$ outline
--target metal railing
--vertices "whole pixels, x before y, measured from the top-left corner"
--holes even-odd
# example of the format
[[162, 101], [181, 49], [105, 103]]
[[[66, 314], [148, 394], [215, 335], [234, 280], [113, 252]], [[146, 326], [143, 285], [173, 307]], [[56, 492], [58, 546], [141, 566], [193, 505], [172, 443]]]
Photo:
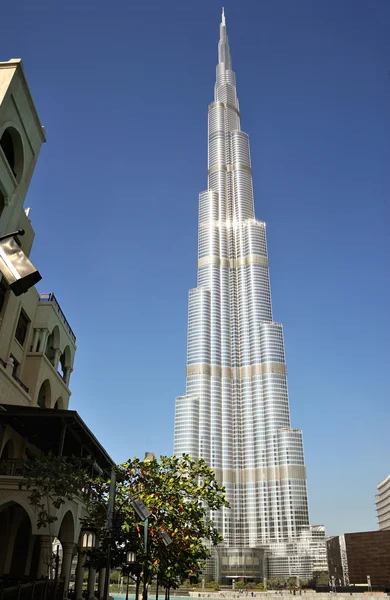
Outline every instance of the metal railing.
[[0, 464], [0, 475], [20, 477], [24, 476], [26, 472], [26, 463], [28, 459], [1, 459]]
[[[27, 394], [29, 392], [29, 388], [25, 385], [15, 373], [12, 373], [12, 376]], [[5, 369], [7, 368], [7, 364], [4, 360], [0, 358], [0, 363]]]
[[40, 293], [40, 302], [51, 302], [55, 306], [56, 310], [64, 324], [68, 332], [74, 343], [76, 342], [76, 337], [67, 320], [56, 298], [55, 297], [54, 293]]
[[62, 600], [64, 595], [64, 580], [40, 580], [9, 587], [0, 587], [0, 600]]
[[12, 375], [13, 377], [22, 388], [27, 393], [29, 392], [29, 388], [23, 383], [17, 375], [13, 373]]

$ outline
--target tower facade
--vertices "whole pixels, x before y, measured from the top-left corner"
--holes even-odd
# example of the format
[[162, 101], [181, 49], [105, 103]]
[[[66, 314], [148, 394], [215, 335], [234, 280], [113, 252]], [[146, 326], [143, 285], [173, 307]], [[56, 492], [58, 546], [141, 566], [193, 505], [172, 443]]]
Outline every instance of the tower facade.
[[289, 575], [308, 576], [310, 569], [310, 556], [298, 558], [297, 545], [303, 530], [307, 530], [309, 523], [305, 465], [301, 430], [291, 428], [282, 325], [273, 321], [270, 289], [265, 222], [255, 219], [250, 152], [248, 135], [241, 130], [240, 112], [226, 29], [225, 17], [222, 13], [214, 98], [208, 109], [208, 189], [199, 195], [198, 286], [189, 292], [189, 305], [186, 394], [176, 398], [174, 451], [176, 455], [188, 452], [193, 458], [202, 457], [214, 470], [218, 480], [225, 488], [231, 508], [212, 515], [222, 534], [226, 548], [265, 548], [268, 556], [269, 575]]

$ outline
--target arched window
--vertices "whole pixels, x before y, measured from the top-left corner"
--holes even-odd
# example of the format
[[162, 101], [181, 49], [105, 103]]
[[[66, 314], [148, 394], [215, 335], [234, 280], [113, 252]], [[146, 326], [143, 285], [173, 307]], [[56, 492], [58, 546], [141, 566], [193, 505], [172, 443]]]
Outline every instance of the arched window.
[[13, 440], [9, 439], [4, 446], [2, 451], [1, 454], [1, 459], [7, 459], [14, 458], [14, 445]]
[[62, 410], [64, 407], [64, 405], [62, 397], [59, 397], [56, 402], [54, 406], [54, 409], [57, 410]]
[[24, 160], [22, 139], [18, 131], [13, 127], [7, 127], [1, 136], [0, 141], [0, 146], [11, 169], [18, 183], [20, 181], [23, 173]]
[[42, 384], [40, 388], [37, 400], [37, 403], [40, 408], [50, 408], [51, 404], [51, 391], [50, 384], [48, 379], [46, 379]]
[[55, 355], [55, 350], [60, 347], [60, 334], [58, 326], [55, 326], [49, 336], [47, 340], [45, 353], [50, 362], [54, 365]]

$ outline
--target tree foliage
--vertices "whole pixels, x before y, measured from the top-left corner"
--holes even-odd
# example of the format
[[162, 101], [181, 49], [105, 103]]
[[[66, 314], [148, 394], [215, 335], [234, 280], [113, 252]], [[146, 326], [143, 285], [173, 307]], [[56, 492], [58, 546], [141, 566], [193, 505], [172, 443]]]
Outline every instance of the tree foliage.
[[[210, 517], [211, 513], [228, 505], [223, 488], [217, 482], [213, 472], [202, 459], [194, 461], [187, 454], [180, 457], [162, 457], [142, 461], [136, 458], [129, 460], [116, 468], [116, 492], [114, 512], [111, 529], [107, 529], [107, 513], [110, 481], [94, 473], [92, 459], [87, 459], [45, 456], [25, 462], [25, 475], [20, 486], [28, 490], [28, 500], [37, 513], [38, 527], [50, 526], [57, 518], [55, 513], [64, 503], [77, 497], [85, 503], [88, 515], [83, 520], [83, 526], [95, 530], [100, 546], [88, 553], [88, 561], [98, 568], [106, 565], [108, 548], [111, 555], [111, 567], [133, 575], [146, 582], [147, 587], [154, 577], [163, 587], [176, 587], [187, 577], [191, 583], [196, 582], [206, 560], [210, 555], [210, 547], [221, 542], [222, 538]], [[147, 556], [144, 551], [144, 527], [133, 509], [131, 502], [135, 498], [141, 499], [151, 512], [148, 530]], [[126, 565], [126, 554], [128, 550], [135, 550], [137, 559], [135, 565]], [[170, 547], [165, 547], [161, 535], [162, 531], [168, 533], [172, 541]]]
[[[186, 578], [196, 581], [211, 551], [207, 546], [216, 545], [223, 540], [209, 516], [210, 512], [228, 505], [223, 488], [217, 482], [213, 472], [202, 459], [194, 461], [187, 454], [181, 457], [163, 457], [142, 461], [135, 458], [124, 463], [118, 467], [114, 516], [111, 536], [106, 528], [105, 520], [109, 482], [100, 481], [94, 488], [95, 498], [89, 507], [89, 516], [85, 524], [96, 528], [100, 542], [100, 548], [90, 553], [90, 559], [96, 566], [103, 565], [107, 551], [107, 544], [111, 547], [112, 567], [123, 568], [126, 563], [126, 553], [129, 549], [136, 551], [137, 559], [136, 564], [127, 568], [134, 575], [140, 574], [148, 586], [154, 576], [161, 586], [176, 587]], [[152, 513], [149, 519], [147, 556], [144, 552], [144, 529], [131, 504], [133, 498], [140, 498]], [[165, 547], [161, 537], [162, 532], [167, 532], [173, 542], [169, 547]]]
[[285, 580], [281, 578], [274, 577], [267, 580], [267, 589], [276, 590], [280, 589], [284, 589], [286, 584]]
[[24, 461], [24, 475], [19, 485], [20, 489], [25, 488], [28, 492], [28, 501], [37, 514], [37, 528], [49, 526], [57, 520], [56, 512], [67, 500], [71, 502], [76, 496], [88, 503], [90, 487], [93, 480], [93, 463], [90, 458], [62, 457], [47, 455]]

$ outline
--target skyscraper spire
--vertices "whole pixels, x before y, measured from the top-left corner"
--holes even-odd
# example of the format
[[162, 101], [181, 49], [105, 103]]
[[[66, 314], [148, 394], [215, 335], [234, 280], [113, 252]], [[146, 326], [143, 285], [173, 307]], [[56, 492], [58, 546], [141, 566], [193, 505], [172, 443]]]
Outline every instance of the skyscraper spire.
[[297, 575], [303, 577], [311, 576], [307, 557], [300, 563], [295, 555], [293, 564], [287, 550], [309, 525], [302, 431], [291, 428], [282, 325], [273, 321], [270, 288], [265, 223], [255, 219], [249, 137], [241, 129], [239, 106], [226, 29], [225, 16], [222, 9], [214, 99], [208, 110], [208, 187], [199, 197], [198, 286], [189, 292], [189, 308], [186, 395], [176, 398], [174, 454], [189, 453], [194, 459], [201, 457], [213, 468], [220, 483], [224, 485], [231, 508], [212, 515], [223, 536], [226, 549], [265, 548], [269, 556], [269, 576]]

